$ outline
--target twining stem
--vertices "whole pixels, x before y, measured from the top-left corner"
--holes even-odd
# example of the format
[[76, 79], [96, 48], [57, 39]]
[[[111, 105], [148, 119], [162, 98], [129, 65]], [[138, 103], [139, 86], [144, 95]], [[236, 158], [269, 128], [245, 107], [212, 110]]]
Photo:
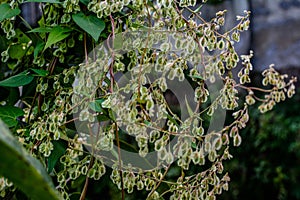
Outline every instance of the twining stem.
[[[94, 146], [93, 136], [90, 124], [88, 124], [89, 132], [91, 140], [92, 146], [92, 153], [91, 151], [92, 155], [88, 166], [88, 172], [91, 169], [94, 163], [94, 150], [93, 146]], [[86, 195], [89, 181], [89, 177], [87, 176], [86, 175], [84, 187], [81, 193], [80, 200], [84, 200]]]
[[236, 84], [235, 87], [239, 87], [247, 90], [255, 90], [267, 93], [272, 92], [272, 89], [266, 89], [249, 86], [251, 87], [247, 87], [240, 84]]
[[167, 168], [166, 168], [164, 173], [162, 177], [160, 179], [156, 185], [151, 191], [148, 195], [148, 197], [152, 198], [151, 197], [152, 193], [153, 194], [163, 181], [165, 177], [168, 172], [171, 165], [170, 163]]
[[[118, 129], [118, 127], [116, 123], [116, 128], [115, 132], [117, 145], [118, 149], [118, 154], [119, 168], [119, 172], [121, 179], [121, 188], [122, 200], [125, 200], [125, 195], [124, 184], [122, 172], [121, 152], [120, 145]], [[114, 61], [114, 52], [112, 49], [112, 62], [110, 66], [109, 72], [110, 74], [111, 83], [110, 87], [111, 93], [113, 93], [114, 77], [113, 69]], [[112, 29], [112, 47], [114, 47], [115, 29], [115, 23], [113, 18], [111, 14], [110, 17]]]
[[119, 172], [121, 179], [121, 188], [122, 188], [121, 192], [122, 196], [122, 200], [126, 199], [125, 198], [124, 183], [122, 171], [121, 153], [120, 145], [119, 134], [118, 130], [118, 126], [116, 124], [116, 128], [115, 132], [116, 136], [116, 140], [118, 148], [118, 156], [119, 168]]
[[[88, 186], [89, 178], [90, 177], [86, 176], [84, 187], [81, 193], [80, 200], [84, 200], [86, 195]], [[88, 166], [88, 170], [91, 169], [92, 166], [94, 162], [94, 158], [95, 157], [91, 156], [91, 159]]]

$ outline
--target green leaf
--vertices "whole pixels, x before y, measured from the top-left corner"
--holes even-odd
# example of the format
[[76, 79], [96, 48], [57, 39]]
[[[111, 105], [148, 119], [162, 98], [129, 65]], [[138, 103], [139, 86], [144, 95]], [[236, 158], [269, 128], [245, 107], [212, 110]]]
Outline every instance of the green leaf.
[[4, 3], [0, 5], [0, 22], [4, 20], [5, 19], [13, 17], [20, 14], [21, 12], [21, 10], [17, 8], [13, 9], [12, 9], [8, 3]]
[[197, 145], [194, 141], [193, 143], [192, 141], [191, 146], [193, 149], [197, 149]]
[[111, 109], [109, 110], [108, 111], [108, 115], [111, 120], [115, 121], [116, 120], [115, 111], [114, 113]]
[[203, 80], [205, 79], [201, 76], [197, 75], [188, 75], [192, 78], [196, 78], [197, 79]]
[[27, 50], [27, 46], [25, 49], [23, 45], [24, 44], [14, 44], [16, 45], [11, 45], [8, 51], [10, 56], [10, 58], [15, 59], [21, 59], [25, 54]]
[[55, 27], [51, 30], [47, 40], [46, 44], [44, 48], [44, 50], [51, 46], [52, 45], [64, 39], [70, 35], [70, 31], [72, 31], [72, 29], [64, 27], [58, 26]]
[[40, 27], [33, 29], [27, 32], [30, 33], [46, 33], [51, 31], [53, 29], [50, 27]]
[[10, 70], [14, 70], [20, 63], [16, 60], [9, 60], [11, 61], [7, 62], [7, 65]]
[[99, 115], [98, 114], [97, 119], [99, 122], [111, 120], [110, 119], [107, 115]]
[[20, 97], [20, 93], [19, 88], [15, 87], [9, 87], [11, 88], [7, 88], [9, 92], [9, 96], [8, 94], [6, 101], [6, 105], [12, 105], [12, 106], [16, 104]]
[[123, 39], [121, 34], [118, 34], [114, 39], [113, 43], [114, 41], [114, 50], [122, 50], [123, 46], [123, 43], [124, 39]]
[[34, 75], [33, 73], [33, 76], [37, 76], [44, 77], [48, 75], [49, 73], [49, 71], [40, 69], [31, 69], [33, 68], [29, 69], [35, 73]]
[[1, 106], [0, 109], [0, 118], [8, 127], [12, 127], [16, 125], [17, 125], [18, 121], [17, 122], [17, 117], [22, 116], [25, 114], [23, 110], [20, 108], [12, 106]]
[[194, 9], [194, 13], [196, 13], [200, 12], [200, 11], [203, 6], [204, 5], [199, 5], [199, 6], [195, 11]]
[[52, 152], [48, 159], [48, 167], [47, 169], [48, 173], [51, 173], [55, 166], [57, 162], [60, 158], [65, 152], [67, 148], [67, 145], [62, 141], [52, 141], [53, 147], [54, 147]]
[[138, 23], [133, 22], [132, 25], [133, 28], [141, 28], [142, 30], [145, 29], [149, 29], [147, 27], [142, 25]]
[[0, 81], [0, 86], [9, 87], [17, 87], [26, 85], [30, 83], [30, 82], [35, 78], [26, 71], [23, 72], [14, 76], [12, 76], [4, 80]]
[[105, 99], [98, 99], [93, 102], [90, 102], [89, 105], [90, 109], [91, 109], [96, 112], [102, 112], [105, 110], [103, 109], [101, 103], [102, 105], [102, 101], [103, 103]]
[[19, 60], [20, 59], [25, 56], [26, 52], [28, 52], [28, 43], [29, 43], [31, 39], [19, 29], [16, 29], [16, 34], [12, 40], [14, 43], [10, 45], [8, 51], [10, 58]]
[[16, 39], [17, 39], [17, 42], [21, 44], [24, 43], [26, 44], [31, 41], [31, 38], [30, 38], [23, 32], [19, 29], [17, 29], [15, 30], [16, 34], [17, 35], [15, 35], [13, 40]]
[[80, 0], [80, 2], [87, 6], [90, 1], [91, 0]]
[[38, 55], [40, 51], [41, 52], [43, 49], [45, 45], [45, 43], [41, 41], [38, 41], [34, 49], [34, 57], [35, 59]]
[[72, 17], [73, 19], [76, 24], [85, 31], [93, 37], [95, 41], [98, 41], [98, 39], [101, 33], [104, 29], [105, 27], [105, 23], [94, 15], [89, 15], [87, 16], [83, 14], [85, 13], [79, 12], [81, 13], [73, 14]]
[[34, 2], [47, 3], [56, 3], [60, 4], [63, 3], [58, 0], [28, 0], [25, 2]]
[[171, 115], [167, 114], [167, 118], [173, 123], [178, 126], [179, 126], [177, 122]]
[[3, 122], [0, 119], [0, 161], [0, 175], [6, 177], [11, 181], [19, 188], [29, 197], [34, 200], [57, 200], [61, 199], [58, 194], [55, 190], [50, 178], [41, 163], [36, 159], [26, 152], [26, 151], [17, 141], [10, 132]]
[[146, 126], [151, 126], [152, 125], [150, 121], [146, 120], [144, 120], [144, 124], [148, 125]]
[[190, 117], [191, 117], [195, 114], [194, 113], [191, 108], [189, 104], [188, 103], [186, 96], [185, 97], [185, 101], [188, 112]]

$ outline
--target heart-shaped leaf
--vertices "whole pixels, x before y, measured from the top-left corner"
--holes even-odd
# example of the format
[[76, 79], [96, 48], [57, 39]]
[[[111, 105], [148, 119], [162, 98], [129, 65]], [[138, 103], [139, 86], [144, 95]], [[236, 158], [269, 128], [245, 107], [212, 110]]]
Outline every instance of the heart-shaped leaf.
[[10, 45], [9, 50], [8, 48], [8, 53], [12, 59], [18, 59], [18, 60], [25, 56], [27, 51], [29, 47], [27, 46], [31, 39], [19, 29], [17, 29], [15, 30], [16, 34], [13, 39], [14, 43]]
[[6, 177], [11, 181], [19, 188], [29, 197], [32, 199], [39, 200], [41, 199], [46, 200], [57, 200], [61, 199], [58, 194], [55, 190], [52, 182], [49, 176], [40, 162], [29, 154], [26, 151], [17, 141], [13, 136], [8, 129], [0, 119], [0, 161], [0, 175]]
[[7, 87], [17, 87], [26, 85], [30, 83], [30, 82], [35, 78], [26, 71], [23, 72], [14, 76], [12, 76], [4, 80], [0, 81], [0, 86]]
[[106, 111], [102, 108], [101, 104], [104, 102], [104, 99], [98, 99], [94, 101], [89, 103], [89, 106], [93, 111], [98, 112], [102, 112]]
[[73, 19], [76, 24], [81, 28], [88, 33], [93, 37], [95, 41], [98, 41], [99, 37], [101, 33], [104, 29], [105, 27], [105, 23], [94, 15], [85, 15], [84, 13], [80, 12], [81, 13], [73, 14], [72, 17]]
[[0, 22], [4, 20], [5, 19], [13, 17], [21, 13], [21, 10], [17, 8], [13, 9], [12, 9], [8, 3], [4, 3], [0, 5]]
[[20, 108], [12, 106], [1, 106], [0, 109], [0, 118], [8, 127], [12, 127], [16, 125], [17, 125], [18, 121], [17, 122], [17, 117], [24, 115], [24, 111]]
[[52, 28], [49, 34], [46, 44], [44, 48], [44, 50], [51, 46], [52, 45], [64, 39], [69, 36], [71, 31], [72, 31], [72, 29], [65, 27], [57, 26], [53, 28]]

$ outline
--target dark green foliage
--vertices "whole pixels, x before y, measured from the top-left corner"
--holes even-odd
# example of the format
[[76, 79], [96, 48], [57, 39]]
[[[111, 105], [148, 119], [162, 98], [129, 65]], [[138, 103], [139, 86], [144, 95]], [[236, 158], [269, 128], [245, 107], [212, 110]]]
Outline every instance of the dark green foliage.
[[281, 104], [275, 107], [272, 111], [268, 112], [264, 115], [260, 115], [256, 109], [252, 107], [250, 114], [251, 117], [247, 128], [241, 132], [244, 141], [240, 147], [233, 152], [234, 159], [224, 165], [231, 172], [231, 183], [229, 192], [223, 194], [222, 199], [296, 199], [300, 199], [300, 138], [300, 117], [299, 113], [300, 107], [300, 94], [299, 91], [295, 98], [287, 100], [286, 104]]
[[54, 188], [50, 178], [44, 168], [38, 160], [30, 155], [26, 151], [15, 139], [11, 134], [8, 129], [0, 119], [0, 153], [1, 151], [0, 160], [0, 175], [5, 176], [30, 197], [37, 200], [40, 199], [56, 200], [61, 199], [60, 198]]
[[[256, 100], [264, 103], [259, 106], [262, 113], [271, 110], [275, 104], [285, 100], [285, 96], [293, 97], [296, 79], [282, 76], [272, 67], [263, 72], [265, 87], [253, 88], [247, 86], [250, 81], [252, 51], [247, 55], [238, 55], [232, 44], [239, 41], [240, 33], [248, 29], [250, 12], [238, 17], [238, 23], [224, 34], [221, 30], [225, 23], [225, 11], [220, 11], [210, 21], [204, 21], [200, 13], [205, 1], [146, 1], [34, 0], [27, 0], [40, 7], [40, 14], [32, 28], [20, 14], [23, 1], [13, 0], [0, 3], [0, 95], [0, 117], [11, 130], [14, 136], [8, 134], [0, 122], [0, 197], [7, 198], [25, 199], [29, 196], [36, 199], [55, 199], [57, 191], [66, 199], [191, 199], [212, 199], [227, 190], [230, 179], [227, 172], [233, 170], [233, 177], [246, 177], [250, 174], [254, 184], [244, 178], [241, 185], [257, 194], [255, 186], [262, 188], [272, 182], [278, 192], [270, 193], [271, 197], [293, 197], [297, 194], [289, 189], [287, 180], [297, 180], [297, 169], [289, 169], [293, 159], [286, 156], [286, 151], [274, 153], [274, 162], [269, 155], [278, 149], [287, 148], [290, 156], [297, 158], [298, 144], [289, 145], [295, 136], [290, 134], [299, 130], [299, 125], [292, 125], [293, 129], [279, 128], [279, 121], [286, 127], [300, 121], [296, 117], [287, 122], [284, 113], [269, 112], [264, 117], [253, 111], [254, 120], [242, 135], [247, 146], [245, 150], [237, 150], [236, 157], [225, 171], [222, 163], [231, 158], [230, 145], [240, 146], [242, 139], [238, 131], [248, 125], [248, 107]], [[240, 60], [242, 65], [238, 76], [240, 80], [233, 80], [231, 72]], [[237, 195], [234, 183], [229, 198], [246, 198], [242, 190]], [[234, 112], [231, 123], [223, 126], [226, 111]], [[239, 94], [242, 88], [249, 93], [245, 101]], [[216, 130], [211, 129], [211, 122], [221, 122]], [[208, 4], [219, 4], [222, 0], [209, 0]], [[191, 12], [193, 17], [185, 19], [184, 12]], [[283, 157], [290, 160], [283, 165], [279, 162]], [[146, 159], [148, 152], [153, 152], [156, 156]], [[129, 84], [123, 86], [122, 77]], [[278, 127], [269, 127], [274, 121]], [[248, 160], [255, 160], [254, 164], [248, 164]], [[138, 162], [145, 166], [135, 166]], [[256, 128], [257, 121], [262, 124]], [[169, 144], [176, 138], [173, 146]], [[261, 92], [265, 94], [257, 99]], [[255, 149], [250, 149], [250, 145], [254, 145]], [[57, 190], [53, 190], [52, 182]], [[132, 160], [129, 155], [134, 155]]]

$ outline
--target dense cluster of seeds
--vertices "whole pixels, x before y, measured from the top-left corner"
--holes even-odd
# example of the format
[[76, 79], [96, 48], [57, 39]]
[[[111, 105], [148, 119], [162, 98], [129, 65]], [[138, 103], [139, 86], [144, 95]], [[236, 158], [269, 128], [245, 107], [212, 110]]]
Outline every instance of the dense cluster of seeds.
[[[17, 135], [25, 147], [47, 167], [49, 159], [60, 141], [64, 143], [65, 150], [58, 161], [61, 167], [52, 169], [51, 173], [65, 199], [69, 199], [68, 186], [82, 176], [98, 180], [106, 173], [105, 163], [112, 162], [111, 180], [120, 189], [132, 193], [135, 189], [149, 191], [149, 199], [158, 199], [167, 194], [173, 199], [213, 199], [224, 190], [228, 190], [229, 176], [224, 170], [222, 162], [230, 158], [230, 143], [238, 147], [242, 141], [239, 130], [245, 127], [248, 120], [248, 106], [260, 100], [262, 104], [258, 107], [262, 113], [272, 109], [275, 104], [295, 94], [294, 78], [286, 82], [287, 76], [279, 74], [272, 66], [263, 72], [263, 84], [267, 89], [250, 87], [246, 85], [251, 82], [249, 74], [252, 69], [251, 60], [253, 54], [239, 56], [233, 45], [240, 40], [240, 34], [249, 28], [249, 12], [245, 11], [244, 16], [238, 16], [236, 26], [227, 31], [223, 31], [226, 11], [219, 11], [211, 21], [206, 21], [201, 15], [200, 10], [193, 10], [190, 6], [195, 6], [197, 1], [193, 0], [172, 1], [168, 0], [149, 1], [137, 0], [92, 0], [85, 4], [78, 0], [64, 0], [61, 4], [49, 3], [40, 3], [43, 15], [39, 22], [41, 27], [72, 26], [72, 14], [87, 10], [108, 24], [105, 43], [95, 48], [90, 57], [85, 49], [82, 63], [70, 56], [70, 51], [80, 47], [87, 49], [87, 33], [74, 29], [74, 33], [47, 49], [47, 54], [38, 50], [28, 55], [31, 59], [24, 60], [28, 66], [48, 70], [50, 75], [37, 78], [35, 97], [29, 100], [23, 99], [25, 115], [23, 120], [29, 125], [25, 128], [19, 129]], [[155, 152], [157, 157], [157, 165], [150, 170], [135, 167], [135, 163], [121, 164], [122, 156], [116, 152], [113, 160], [98, 152], [104, 151], [111, 152], [121, 139], [125, 144], [128, 138], [122, 135], [122, 131], [136, 139], [132, 142], [137, 154], [143, 159], [151, 152]], [[190, 108], [189, 101], [178, 103], [187, 105], [188, 117], [181, 117], [183, 111], [177, 112], [164, 96], [170, 88], [170, 83], [176, 80], [180, 83], [187, 81], [193, 86], [192, 100], [196, 108]], [[219, 130], [208, 132], [204, 120], [209, 120], [217, 109], [233, 110], [234, 121]], [[14, 23], [15, 18], [1, 20], [1, 27], [9, 41], [15, 35]], [[7, 189], [13, 190], [13, 184], [4, 178], [0, 178], [0, 196], [4, 196]], [[221, 82], [222, 86], [213, 100], [206, 84]], [[166, 176], [174, 164], [182, 170], [173, 181], [166, 180]], [[192, 165], [202, 167], [202, 171], [187, 177], [183, 171], [189, 170]], [[231, 70], [239, 66], [240, 59], [242, 65], [238, 75], [239, 81], [233, 79]], [[241, 88], [248, 91], [244, 104], [240, 104], [241, 97], [238, 93]], [[161, 194], [157, 190], [162, 182], [167, 182], [170, 188]], [[2, 61], [6, 62], [9, 57], [8, 50], [1, 52]], [[10, 1], [11, 8], [18, 7], [22, 1]], [[257, 91], [266, 93], [263, 99], [255, 95]], [[122, 79], [117, 78], [120, 73], [126, 78], [126, 84], [121, 83]], [[40, 37], [46, 40], [47, 34], [41, 33]], [[93, 41], [91, 47], [99, 44]], [[188, 18], [183, 12], [189, 12]]]

